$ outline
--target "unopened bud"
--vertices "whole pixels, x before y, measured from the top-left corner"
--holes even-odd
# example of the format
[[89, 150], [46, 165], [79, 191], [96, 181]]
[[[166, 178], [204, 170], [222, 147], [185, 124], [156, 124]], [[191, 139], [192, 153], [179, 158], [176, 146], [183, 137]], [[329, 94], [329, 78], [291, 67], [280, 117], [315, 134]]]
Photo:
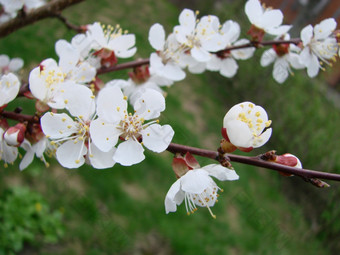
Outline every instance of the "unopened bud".
[[18, 147], [23, 141], [25, 137], [26, 127], [24, 124], [20, 123], [19, 123], [14, 126], [15, 127], [10, 127], [4, 134], [4, 138], [7, 144], [11, 146], [15, 146]]
[[[274, 160], [274, 162], [278, 163], [279, 164], [286, 165], [288, 166], [297, 168], [302, 169], [302, 165], [300, 161], [295, 155], [288, 153], [285, 154], [276, 156]], [[292, 174], [288, 173], [280, 172], [281, 175], [286, 176], [293, 176]]]
[[300, 161], [295, 155], [289, 153], [285, 153], [287, 154], [280, 155], [276, 157], [275, 161], [276, 163], [289, 166], [299, 168], [301, 169], [302, 167], [302, 165]]
[[198, 168], [200, 168], [200, 166], [194, 156], [193, 156], [188, 152], [184, 155], [186, 156], [179, 155], [181, 154], [176, 154], [173, 160], [172, 165], [174, 171], [177, 177], [178, 178], [179, 178], [184, 175], [190, 170]]

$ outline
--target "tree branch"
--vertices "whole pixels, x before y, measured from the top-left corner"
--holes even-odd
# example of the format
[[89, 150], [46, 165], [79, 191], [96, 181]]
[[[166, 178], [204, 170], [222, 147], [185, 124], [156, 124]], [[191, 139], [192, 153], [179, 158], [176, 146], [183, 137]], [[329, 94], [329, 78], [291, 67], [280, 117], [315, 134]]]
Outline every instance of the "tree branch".
[[60, 15], [61, 11], [66, 8], [70, 6], [79, 3], [85, 0], [54, 0], [48, 3], [39, 8], [34, 9], [27, 13], [23, 13], [23, 15], [19, 15], [16, 17], [0, 25], [0, 38], [4, 37], [13, 32], [25, 26], [32, 24], [37, 21], [43, 19]]
[[102, 74], [119, 70], [127, 69], [136, 67], [144, 65], [148, 65], [150, 63], [149, 59], [140, 59], [138, 60], [132, 61], [120, 64], [118, 64], [114, 66], [107, 68], [103, 67], [97, 70], [97, 74]]
[[[292, 38], [294, 39], [286, 40], [270, 40], [261, 42], [253, 41], [245, 44], [234, 46], [228, 47], [224, 49], [212, 54], [220, 54], [224, 52], [228, 52], [234, 50], [252, 47], [258, 48], [263, 46], [267, 46], [281, 44], [293, 44], [297, 45], [301, 42], [301, 38]], [[121, 64], [116, 65], [108, 68], [103, 67], [97, 70], [97, 74], [102, 74], [124, 69], [133, 68], [138, 66], [147, 65], [150, 63], [149, 59], [139, 59], [141, 60], [137, 60], [128, 62]]]
[[[332, 173], [315, 171], [314, 170], [302, 169], [287, 166], [267, 161], [261, 159], [262, 155], [251, 157], [244, 156], [226, 153], [222, 156], [228, 157], [230, 161], [237, 162], [245, 164], [257, 166], [277, 171], [290, 174], [296, 175], [308, 180], [308, 182], [311, 178], [313, 182], [318, 182], [312, 179], [315, 178], [323, 178], [321, 179], [340, 181], [340, 175]], [[215, 160], [220, 161], [220, 154], [216, 151], [207, 150], [188, 146], [181, 145], [179, 144], [171, 143], [167, 149], [169, 151], [173, 153], [183, 153], [189, 152], [192, 154], [213, 159]]]
[[19, 113], [14, 112], [2, 111], [1, 113], [0, 111], [0, 116], [1, 116], [8, 119], [16, 120], [20, 122], [24, 122], [25, 121], [33, 123], [40, 123], [40, 118], [38, 116], [34, 115], [35, 116], [29, 115], [27, 115]]

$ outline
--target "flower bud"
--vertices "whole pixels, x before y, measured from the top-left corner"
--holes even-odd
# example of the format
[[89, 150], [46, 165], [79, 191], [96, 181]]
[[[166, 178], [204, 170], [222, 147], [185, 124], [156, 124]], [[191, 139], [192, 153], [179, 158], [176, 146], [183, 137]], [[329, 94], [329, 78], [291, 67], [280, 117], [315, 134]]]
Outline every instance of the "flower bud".
[[302, 165], [300, 161], [295, 155], [289, 153], [285, 153], [287, 154], [279, 155], [277, 156], [275, 160], [276, 163], [289, 166], [298, 168], [302, 169]]
[[[288, 153], [285, 154], [276, 156], [274, 160], [274, 162], [284, 165], [294, 167], [301, 169], [302, 169], [302, 165], [300, 161], [295, 155]], [[293, 176], [293, 174], [281, 172], [279, 172], [281, 175], [286, 176]]]
[[11, 146], [15, 146], [18, 147], [23, 141], [25, 137], [26, 127], [23, 123], [19, 123], [12, 127], [8, 128], [4, 134], [4, 138], [7, 144]]
[[172, 164], [173, 169], [177, 177], [178, 178], [179, 178], [184, 175], [190, 170], [198, 168], [200, 168], [200, 166], [194, 156], [192, 156], [188, 151], [183, 158], [183, 156], [179, 154], [174, 157]]

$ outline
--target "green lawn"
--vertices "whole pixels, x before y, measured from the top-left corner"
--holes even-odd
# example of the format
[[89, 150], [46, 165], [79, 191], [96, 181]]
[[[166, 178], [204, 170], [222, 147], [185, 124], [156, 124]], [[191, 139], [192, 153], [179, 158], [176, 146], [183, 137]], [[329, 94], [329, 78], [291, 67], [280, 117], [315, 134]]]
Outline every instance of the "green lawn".
[[[109, 254], [312, 254], [336, 254], [340, 247], [335, 237], [340, 233], [339, 206], [340, 184], [330, 181], [332, 188], [322, 191], [300, 179], [282, 177], [275, 172], [239, 164], [233, 164], [240, 177], [239, 181], [217, 183], [224, 191], [212, 210], [218, 217], [214, 221], [207, 209], [201, 208], [193, 215], [187, 217], [184, 204], [177, 211], [166, 216], [164, 206], [164, 197], [175, 178], [171, 168], [172, 155], [167, 152], [157, 154], [146, 152], [147, 159], [140, 164], [130, 167], [115, 166], [108, 170], [96, 170], [86, 166], [76, 170], [63, 169], [52, 159], [50, 168], [46, 168], [38, 159], [25, 172], [19, 172], [17, 164], [0, 172], [0, 192], [6, 187], [18, 185], [28, 187], [42, 194], [53, 210], [62, 210], [65, 233], [59, 243], [37, 247], [26, 247], [22, 254], [86, 254], [90, 255]], [[338, 137], [340, 124], [339, 111], [327, 96], [327, 88], [321, 79], [310, 80], [302, 70], [281, 85], [274, 82], [271, 76], [272, 67], [264, 69], [259, 66], [260, 52], [251, 60], [241, 62], [238, 74], [231, 80], [214, 73], [191, 75], [167, 90], [167, 107], [160, 122], [171, 124], [175, 131], [174, 142], [215, 150], [219, 145], [221, 124], [224, 115], [231, 106], [242, 101], [251, 101], [264, 107], [273, 121], [273, 136], [266, 147], [255, 150], [252, 156], [274, 148], [281, 154], [288, 152], [296, 154], [302, 161], [305, 168], [340, 172], [339, 149]], [[88, 1], [68, 9], [65, 14], [73, 23], [82, 24], [98, 21], [114, 25], [118, 23], [125, 29], [136, 34], [138, 51], [136, 57], [148, 57], [152, 49], [147, 40], [148, 29], [153, 23], [160, 22], [169, 32], [176, 23], [180, 10], [166, 0], [118, 1]], [[0, 41], [1, 53], [24, 58], [26, 65], [25, 73], [44, 59], [50, 57], [56, 58], [53, 45], [58, 38], [71, 39], [74, 33], [68, 30], [57, 20], [49, 19], [18, 31]], [[223, 19], [244, 20], [240, 4], [236, 3], [209, 10]], [[105, 75], [106, 80], [127, 76], [122, 71], [117, 76], [113, 73]], [[21, 101], [10, 104], [12, 108], [19, 104], [26, 106], [25, 111], [30, 112], [30, 106]], [[201, 165], [212, 163], [209, 159], [199, 158]], [[247, 29], [248, 24], [243, 21], [242, 25]]]

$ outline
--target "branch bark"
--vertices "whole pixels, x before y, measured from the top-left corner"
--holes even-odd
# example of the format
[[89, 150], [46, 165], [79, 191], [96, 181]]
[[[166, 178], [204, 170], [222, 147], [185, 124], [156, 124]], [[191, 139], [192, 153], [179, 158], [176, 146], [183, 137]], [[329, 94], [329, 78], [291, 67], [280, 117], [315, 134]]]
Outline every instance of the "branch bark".
[[4, 37], [17, 30], [23, 27], [31, 24], [42, 19], [59, 16], [62, 10], [72, 5], [73, 5], [81, 2], [85, 0], [54, 0], [48, 3], [47, 3], [41, 7], [33, 10], [27, 13], [23, 13], [23, 15], [19, 15], [16, 17], [0, 25], [0, 38]]
[[[269, 169], [276, 171], [287, 173], [299, 176], [305, 179], [321, 178], [322, 179], [340, 181], [340, 175], [332, 173], [325, 172], [321, 172], [307, 169], [301, 169], [287, 166], [267, 161], [261, 159], [262, 155], [251, 157], [244, 156], [227, 153], [223, 154], [231, 161], [245, 164], [257, 166]], [[173, 143], [171, 143], [167, 149], [169, 151], [173, 153], [184, 153], [189, 152], [192, 154], [209, 158], [219, 161], [220, 157], [219, 153], [216, 151], [202, 149]]]

